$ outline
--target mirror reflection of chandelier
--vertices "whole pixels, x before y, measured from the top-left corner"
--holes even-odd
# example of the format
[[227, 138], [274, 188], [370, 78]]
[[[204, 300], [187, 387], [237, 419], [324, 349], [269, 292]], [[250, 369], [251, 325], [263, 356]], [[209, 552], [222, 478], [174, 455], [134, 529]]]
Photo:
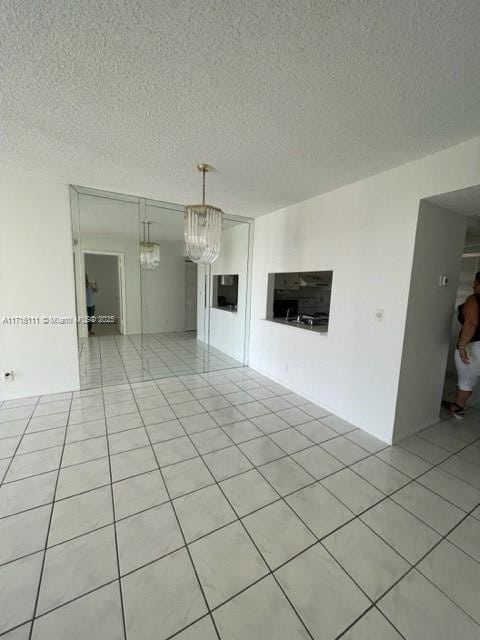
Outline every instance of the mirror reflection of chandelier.
[[150, 226], [152, 222], [148, 220], [142, 221], [143, 227], [143, 241], [140, 242], [140, 264], [142, 269], [152, 270], [158, 268], [160, 261], [160, 244], [150, 241]]
[[205, 174], [213, 169], [207, 164], [199, 164], [198, 168], [202, 173], [203, 195], [202, 204], [191, 205], [187, 205], [185, 209], [184, 226], [184, 236], [187, 255], [195, 263], [211, 264], [218, 258], [221, 246], [223, 214], [221, 209], [205, 203]]

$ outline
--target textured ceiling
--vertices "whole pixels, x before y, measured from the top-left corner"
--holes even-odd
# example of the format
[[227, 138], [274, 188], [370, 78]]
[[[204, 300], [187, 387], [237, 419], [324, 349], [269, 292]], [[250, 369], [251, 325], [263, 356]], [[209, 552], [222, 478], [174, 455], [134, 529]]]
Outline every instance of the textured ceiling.
[[207, 199], [232, 213], [256, 216], [430, 153], [480, 134], [480, 66], [479, 62], [480, 2], [476, 0], [209, 0], [101, 0], [2, 0], [0, 18], [0, 162], [15, 168], [45, 174], [58, 180], [182, 203], [199, 200], [200, 182], [195, 163], [206, 160], [219, 170], [207, 180]]

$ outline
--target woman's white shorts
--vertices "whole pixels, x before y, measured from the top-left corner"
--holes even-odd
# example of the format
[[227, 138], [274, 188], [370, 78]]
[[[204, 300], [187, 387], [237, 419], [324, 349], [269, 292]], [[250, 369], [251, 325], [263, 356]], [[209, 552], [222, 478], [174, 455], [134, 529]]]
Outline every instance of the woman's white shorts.
[[461, 390], [468, 391], [472, 391], [475, 387], [480, 378], [480, 342], [476, 341], [467, 345], [466, 351], [470, 360], [470, 364], [466, 364], [461, 360], [458, 349], [455, 352], [455, 362], [458, 378], [458, 386]]

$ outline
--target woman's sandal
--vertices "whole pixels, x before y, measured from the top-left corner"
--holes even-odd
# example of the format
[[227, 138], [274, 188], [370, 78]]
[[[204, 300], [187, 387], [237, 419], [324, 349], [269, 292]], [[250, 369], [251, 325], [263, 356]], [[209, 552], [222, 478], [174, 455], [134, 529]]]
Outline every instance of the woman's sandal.
[[464, 417], [465, 413], [464, 408], [454, 402], [443, 401], [442, 406], [448, 410], [454, 417], [458, 419], [462, 419]]

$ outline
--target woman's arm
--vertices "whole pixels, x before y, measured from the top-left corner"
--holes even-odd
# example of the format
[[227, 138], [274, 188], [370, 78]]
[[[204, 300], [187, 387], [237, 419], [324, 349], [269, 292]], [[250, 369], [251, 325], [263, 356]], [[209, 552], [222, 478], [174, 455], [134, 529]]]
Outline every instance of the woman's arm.
[[466, 351], [466, 347], [475, 333], [479, 323], [479, 313], [477, 301], [474, 296], [470, 296], [467, 300], [463, 308], [464, 322], [458, 343], [459, 353], [462, 361], [468, 364], [470, 361]]

